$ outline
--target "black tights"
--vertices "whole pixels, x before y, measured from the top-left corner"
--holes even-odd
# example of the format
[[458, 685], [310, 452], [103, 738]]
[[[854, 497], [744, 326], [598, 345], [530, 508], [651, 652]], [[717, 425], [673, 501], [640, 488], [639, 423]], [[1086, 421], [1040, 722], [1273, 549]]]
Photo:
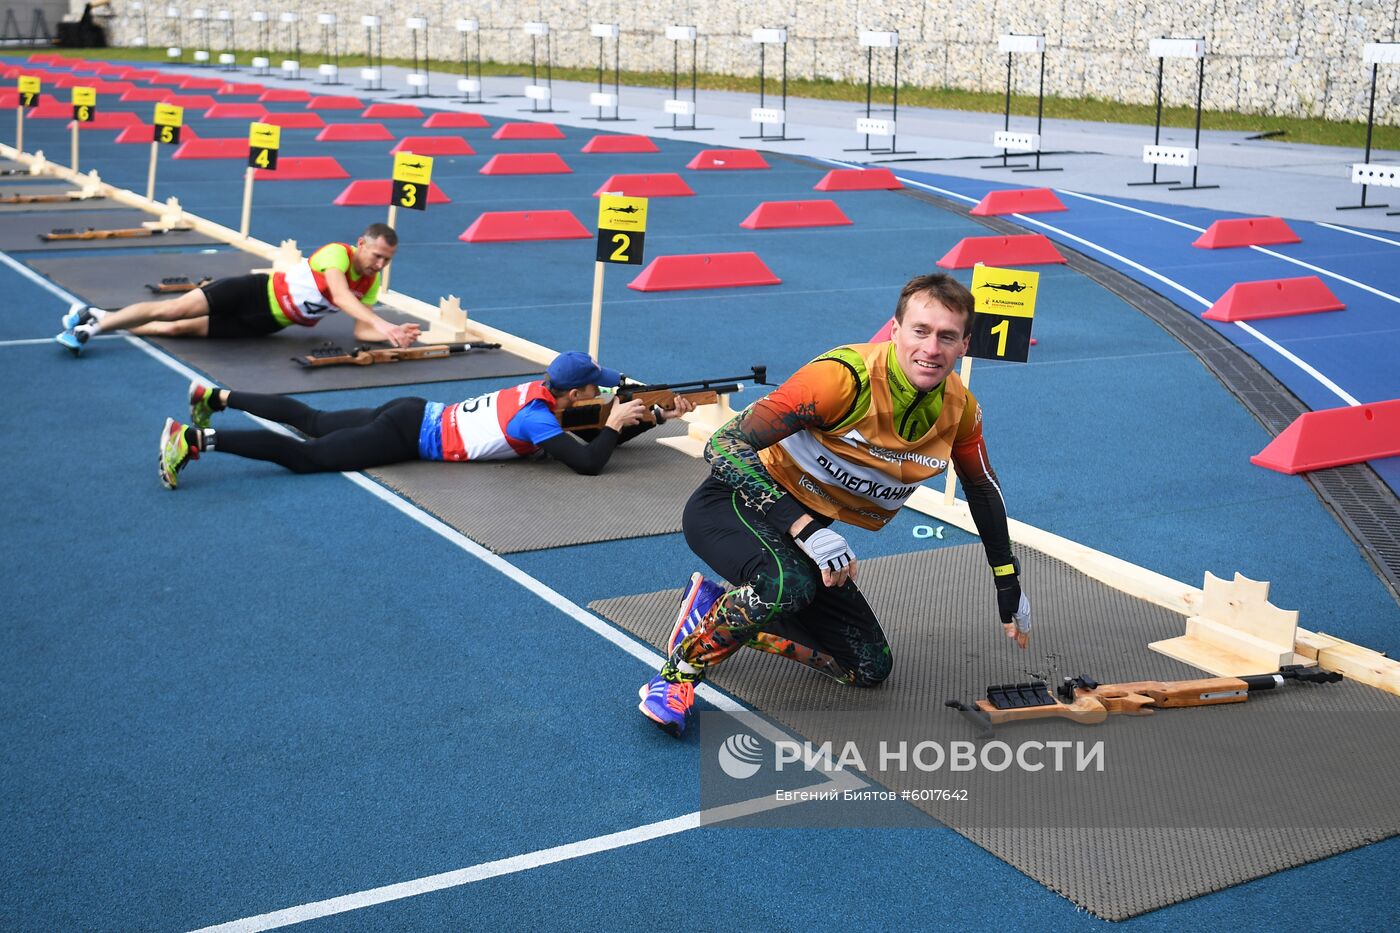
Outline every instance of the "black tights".
[[268, 430], [217, 430], [214, 451], [276, 463], [297, 473], [354, 471], [418, 459], [418, 439], [426, 402], [420, 398], [399, 398], [373, 409], [320, 411], [286, 396], [230, 391], [225, 406], [293, 427], [311, 439], [301, 440]]

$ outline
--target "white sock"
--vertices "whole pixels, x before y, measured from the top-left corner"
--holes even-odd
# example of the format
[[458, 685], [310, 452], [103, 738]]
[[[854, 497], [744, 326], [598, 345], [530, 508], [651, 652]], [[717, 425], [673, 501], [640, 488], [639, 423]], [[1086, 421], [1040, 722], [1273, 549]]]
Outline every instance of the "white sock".
[[100, 321], [112, 312], [105, 309], [90, 306], [88, 309], [89, 313], [93, 315], [94, 319]]
[[676, 662], [676, 668], [683, 673], [690, 675], [698, 675], [701, 671], [683, 660]]
[[100, 321], [93, 321], [88, 323], [79, 325], [74, 328], [75, 333], [81, 333], [84, 337], [88, 338], [100, 332]]
[[201, 451], [208, 450], [214, 450], [216, 446], [216, 429], [208, 428], [201, 431], [201, 440], [200, 447]]

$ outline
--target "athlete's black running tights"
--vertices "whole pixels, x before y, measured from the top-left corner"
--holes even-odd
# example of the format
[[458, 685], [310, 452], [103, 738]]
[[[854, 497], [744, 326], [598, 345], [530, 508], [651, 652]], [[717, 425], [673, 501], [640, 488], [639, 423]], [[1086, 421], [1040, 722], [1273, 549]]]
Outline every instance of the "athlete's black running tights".
[[288, 397], [232, 391], [225, 406], [293, 427], [310, 438], [304, 441], [267, 430], [216, 430], [214, 451], [276, 463], [297, 473], [353, 471], [418, 459], [418, 439], [426, 402], [421, 398], [399, 398], [373, 409], [320, 411]]

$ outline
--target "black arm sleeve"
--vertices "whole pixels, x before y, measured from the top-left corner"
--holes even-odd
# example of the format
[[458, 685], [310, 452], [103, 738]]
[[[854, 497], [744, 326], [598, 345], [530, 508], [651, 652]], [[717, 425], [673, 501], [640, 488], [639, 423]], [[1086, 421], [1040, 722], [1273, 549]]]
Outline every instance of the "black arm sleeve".
[[601, 473], [620, 440], [620, 435], [614, 429], [605, 427], [597, 432], [590, 442], [585, 443], [566, 432], [543, 442], [540, 446], [547, 456], [563, 463], [579, 474], [593, 476]]
[[990, 566], [996, 567], [1011, 563], [1012, 557], [1005, 504], [993, 473], [989, 481], [975, 482], [964, 481], [963, 488], [970, 512], [982, 541]]

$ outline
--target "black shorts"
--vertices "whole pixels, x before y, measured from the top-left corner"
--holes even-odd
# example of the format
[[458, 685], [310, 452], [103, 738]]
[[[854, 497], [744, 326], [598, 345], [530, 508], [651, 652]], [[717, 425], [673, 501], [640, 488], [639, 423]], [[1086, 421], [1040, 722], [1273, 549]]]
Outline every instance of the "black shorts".
[[268, 296], [268, 274], [258, 273], [220, 279], [201, 288], [209, 305], [208, 337], [213, 338], [240, 338], [265, 336], [282, 330], [283, 326], [271, 313]]

